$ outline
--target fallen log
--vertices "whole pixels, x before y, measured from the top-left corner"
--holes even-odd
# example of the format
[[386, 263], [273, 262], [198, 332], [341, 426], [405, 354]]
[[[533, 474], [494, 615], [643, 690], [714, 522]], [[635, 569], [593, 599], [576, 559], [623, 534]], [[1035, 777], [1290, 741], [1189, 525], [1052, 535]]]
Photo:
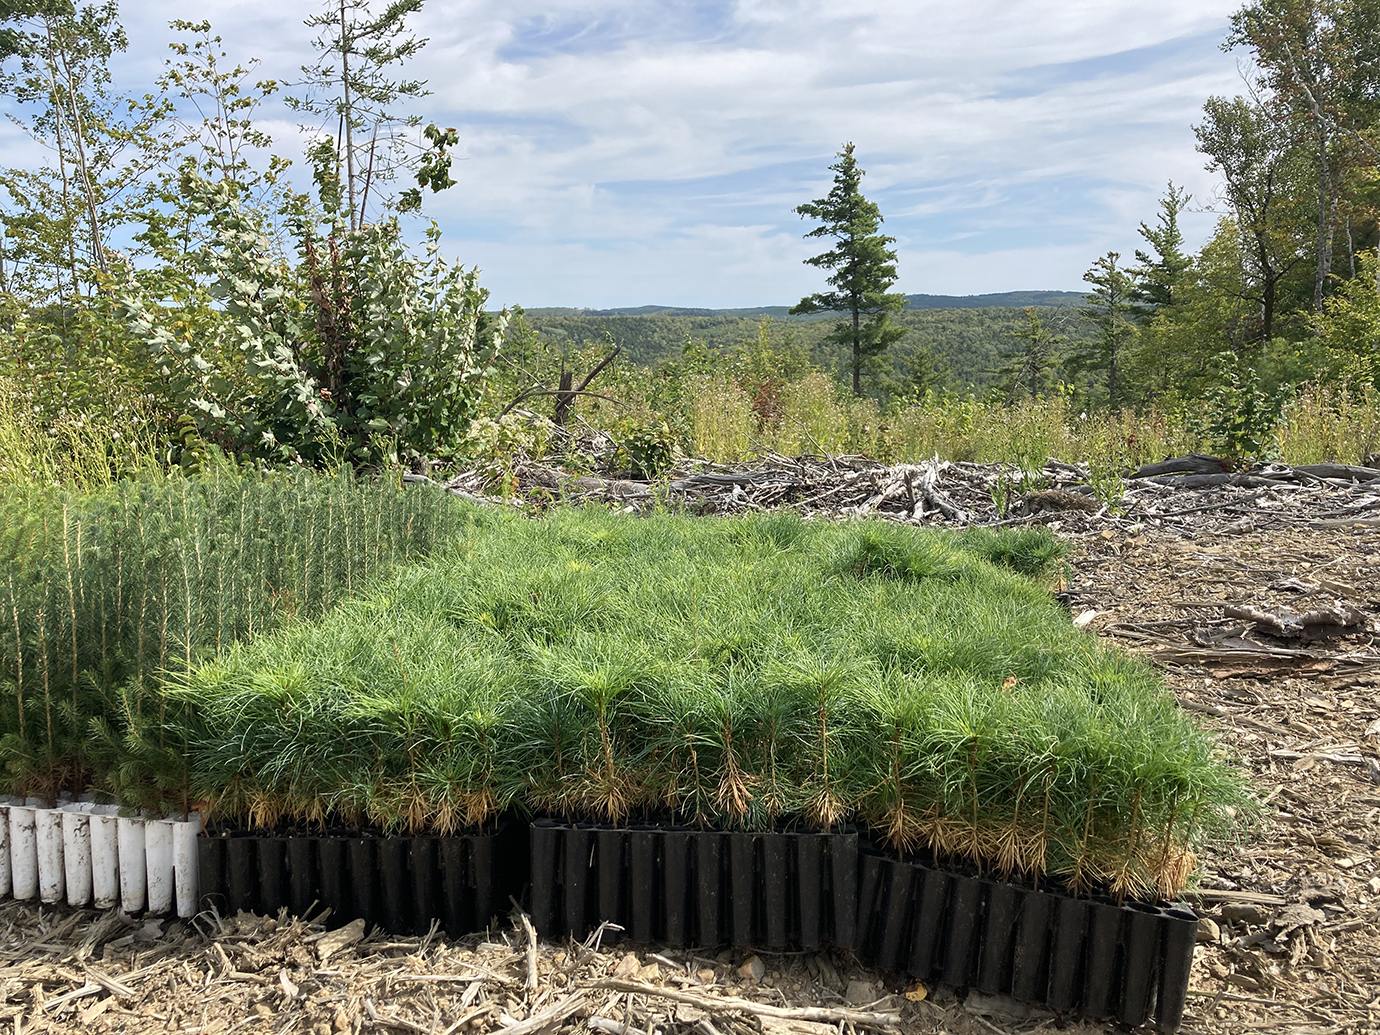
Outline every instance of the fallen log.
[[1368, 467], [1339, 464], [1323, 464], [1297, 465], [1291, 470], [1322, 478], [1336, 478], [1348, 481], [1369, 481], [1380, 479], [1380, 469]]
[[1130, 475], [1131, 479], [1150, 478], [1175, 474], [1219, 474], [1228, 472], [1230, 466], [1228, 461], [1220, 458], [1201, 454], [1188, 454], [1190, 455], [1144, 465]]
[[1368, 631], [1366, 615], [1350, 605], [1341, 604], [1299, 614], [1283, 607], [1268, 611], [1249, 605], [1228, 605], [1223, 608], [1224, 616], [1252, 622], [1257, 628], [1279, 637], [1306, 641], [1360, 634]]

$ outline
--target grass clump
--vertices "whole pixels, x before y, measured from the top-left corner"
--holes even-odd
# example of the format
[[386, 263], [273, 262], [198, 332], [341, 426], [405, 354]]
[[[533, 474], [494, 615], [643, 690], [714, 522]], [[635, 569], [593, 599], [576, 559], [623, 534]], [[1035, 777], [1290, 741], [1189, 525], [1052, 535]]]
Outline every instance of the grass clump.
[[194, 794], [223, 815], [251, 823], [365, 821], [412, 832], [482, 823], [510, 804], [578, 819], [626, 822], [644, 817], [751, 830], [862, 823], [901, 851], [928, 849], [1003, 873], [1048, 874], [1125, 893], [1178, 891], [1194, 869], [1194, 846], [1230, 831], [1251, 800], [1239, 777], [1148, 668], [1073, 628], [1038, 577], [1060, 554], [1054, 537], [1040, 531], [947, 533], [862, 522], [842, 526], [779, 515], [712, 522], [659, 515], [633, 520], [594, 510], [558, 511], [538, 521], [484, 512], [426, 562], [400, 569], [352, 603], [232, 649], [167, 688], [185, 714]]

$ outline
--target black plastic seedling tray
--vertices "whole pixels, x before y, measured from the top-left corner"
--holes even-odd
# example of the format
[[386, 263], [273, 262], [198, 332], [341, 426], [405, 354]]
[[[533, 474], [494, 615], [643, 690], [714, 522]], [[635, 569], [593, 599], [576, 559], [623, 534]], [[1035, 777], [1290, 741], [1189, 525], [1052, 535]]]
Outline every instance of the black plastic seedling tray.
[[450, 836], [364, 836], [357, 834], [333, 834], [280, 836], [249, 833], [214, 833], [199, 839], [200, 886], [203, 898], [224, 912], [252, 911], [273, 915], [283, 908], [300, 917], [329, 907], [332, 925], [359, 918], [393, 933], [426, 933], [434, 919], [454, 937], [483, 929], [506, 902], [506, 895], [521, 890], [521, 869], [512, 865], [526, 853], [505, 827], [490, 833]]
[[616, 827], [537, 820], [530, 829], [531, 898], [533, 923], [542, 934], [583, 936], [602, 921], [617, 923], [632, 940], [677, 946], [730, 944], [780, 949], [806, 949], [828, 944], [851, 949], [856, 934], [857, 833], [748, 833], [668, 827]]
[[1136, 1026], [1153, 1019], [1163, 1031], [1176, 1031], [1182, 1020], [1198, 920], [1191, 908], [1077, 897], [1055, 889], [1033, 888], [952, 872], [910, 858], [904, 860], [865, 843], [860, 848], [858, 956], [883, 969], [997, 994]]

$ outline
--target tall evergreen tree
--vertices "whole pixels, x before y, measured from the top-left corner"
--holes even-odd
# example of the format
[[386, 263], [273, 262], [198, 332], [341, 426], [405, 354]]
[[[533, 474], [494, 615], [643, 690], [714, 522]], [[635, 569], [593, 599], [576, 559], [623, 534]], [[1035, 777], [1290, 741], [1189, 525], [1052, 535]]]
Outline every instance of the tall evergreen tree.
[[1189, 194], [1171, 181], [1159, 203], [1160, 213], [1155, 227], [1142, 222], [1139, 228], [1140, 235], [1153, 250], [1153, 254], [1139, 249], [1134, 253], [1138, 264], [1131, 272], [1135, 282], [1132, 293], [1138, 316], [1147, 320], [1157, 312], [1182, 303], [1183, 285], [1192, 268], [1193, 258], [1183, 250], [1183, 235], [1178, 224], [1178, 217], [1191, 200]]
[[896, 252], [888, 247], [896, 239], [879, 233], [883, 220], [877, 205], [863, 197], [859, 188], [864, 172], [853, 157], [854, 146], [850, 141], [838, 154], [839, 161], [830, 167], [836, 174], [829, 196], [796, 207], [800, 217], [817, 220], [821, 223], [805, 237], [829, 237], [837, 243], [828, 251], [805, 260], [807, 264], [833, 271], [827, 280], [834, 290], [809, 295], [790, 310], [793, 315], [826, 312], [848, 313], [849, 319], [838, 323], [828, 340], [851, 349], [852, 390], [860, 396], [863, 359], [878, 356], [905, 334], [905, 329], [890, 323], [890, 314], [906, 307], [905, 295], [888, 291], [896, 281]]
[[1094, 286], [1080, 312], [1096, 329], [1092, 340], [1081, 345], [1075, 356], [1075, 366], [1082, 370], [1105, 371], [1109, 406], [1114, 408], [1119, 404], [1118, 363], [1135, 332], [1134, 326], [1130, 323], [1132, 280], [1126, 271], [1119, 265], [1120, 255], [1113, 251], [1098, 259], [1082, 278]]
[[1012, 345], [1001, 350], [1000, 354], [1003, 364], [1000, 372], [1010, 400], [1015, 400], [1023, 391], [1034, 399], [1050, 386], [1051, 372], [1058, 359], [1061, 347], [1067, 340], [1066, 336], [1055, 333], [1054, 328], [1044, 320], [1035, 307], [1025, 307], [1025, 324], [1005, 336], [1012, 340]]

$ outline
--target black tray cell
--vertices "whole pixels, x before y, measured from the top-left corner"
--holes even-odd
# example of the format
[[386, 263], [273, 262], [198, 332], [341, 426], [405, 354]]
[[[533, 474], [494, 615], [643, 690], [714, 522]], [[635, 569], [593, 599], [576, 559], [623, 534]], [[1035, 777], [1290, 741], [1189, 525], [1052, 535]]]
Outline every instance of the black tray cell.
[[1123, 977], [1121, 1005], [1117, 1015], [1119, 1020], [1133, 1027], [1143, 1024], [1150, 1015], [1151, 1001], [1156, 979], [1155, 970], [1161, 942], [1161, 915], [1154, 907], [1130, 903], [1125, 931], [1125, 968]]
[[763, 873], [764, 905], [767, 947], [780, 949], [788, 947], [791, 943], [792, 918], [788, 912], [787, 902], [791, 900], [791, 877], [789, 865], [788, 836], [781, 834], [766, 834], [762, 836], [763, 850]]
[[669, 945], [677, 947], [685, 945], [687, 940], [687, 927], [689, 879], [690, 833], [670, 829], [662, 835], [663, 845], [663, 870], [662, 893], [664, 928], [663, 939]]
[[624, 861], [624, 851], [627, 841], [626, 831], [614, 829], [600, 829], [596, 834], [598, 897], [598, 907], [597, 920], [610, 922], [626, 928], [623, 900], [627, 877]]
[[[505, 900], [496, 899], [500, 879], [497, 870], [499, 860], [498, 845], [500, 835], [491, 836], [468, 836], [455, 839], [463, 841], [466, 848], [467, 870], [466, 875], [467, 885], [471, 893], [471, 909], [469, 922], [465, 933], [486, 928]], [[521, 883], [504, 880], [503, 886], [512, 890], [520, 890]]]
[[409, 913], [410, 895], [408, 887], [407, 845], [411, 838], [397, 837], [384, 837], [376, 842], [376, 862], [379, 884], [380, 923], [383, 928], [391, 933], [407, 934], [411, 927]]
[[203, 900], [208, 901], [223, 915], [227, 908], [225, 869], [225, 847], [228, 839], [219, 837], [203, 837], [198, 839], [198, 868], [199, 886]]
[[426, 934], [435, 918], [443, 920], [439, 898], [438, 839], [434, 837], [413, 837], [408, 842], [407, 870], [411, 885], [412, 925], [413, 934]]
[[824, 894], [827, 885], [823, 868], [827, 838], [823, 835], [813, 834], [801, 834], [796, 839], [796, 859], [798, 910], [798, 944], [801, 949], [809, 950], [819, 947], [822, 941], [822, 911], [826, 905]]
[[659, 865], [660, 834], [650, 829], [632, 829], [629, 834], [629, 894], [630, 930], [633, 940], [642, 943], [650, 943], [655, 937], [655, 914], [657, 898], [656, 877]]
[[452, 938], [472, 932], [487, 922], [487, 917], [478, 913], [472, 888], [473, 877], [469, 863], [470, 850], [465, 837], [444, 837], [438, 839], [438, 854], [441, 897], [441, 918], [444, 928]]
[[1087, 944], [1090, 904], [1087, 900], [1061, 895], [1056, 898], [1054, 910], [1052, 943], [1050, 957], [1047, 1004], [1057, 1010], [1071, 1010], [1078, 1002], [1083, 980], [1083, 961]]
[[286, 861], [286, 850], [285, 839], [274, 837], [254, 838], [257, 843], [258, 910], [273, 917], [288, 903], [285, 889]]
[[725, 854], [728, 835], [705, 832], [695, 838], [695, 891], [697, 899], [697, 944], [707, 947], [717, 946], [726, 939], [722, 923], [722, 890], [724, 882]]
[[1011, 996], [1030, 1002], [1041, 1002], [1045, 1000], [1048, 990], [1050, 931], [1051, 916], [1057, 900], [1054, 896], [1041, 892], [1029, 892], [1025, 896], [1021, 909], [1015, 941], [1012, 966]]
[[1088, 903], [1089, 921], [1085, 976], [1083, 991], [1083, 1011], [1090, 1016], [1099, 1019], [1109, 1018], [1120, 1006], [1119, 985], [1123, 911], [1116, 903], [1097, 901]]
[[1011, 963], [1016, 924], [1025, 896], [1022, 890], [1008, 883], [988, 882], [988, 900], [983, 943], [975, 985], [981, 991], [988, 994], [1007, 994], [1010, 990]]
[[286, 839], [286, 857], [288, 873], [288, 895], [290, 911], [297, 916], [306, 918], [320, 899], [315, 847], [317, 839], [308, 837], [294, 837]]
[[1163, 911], [1163, 941], [1161, 955], [1163, 961], [1159, 987], [1156, 1019], [1159, 1029], [1168, 1032], [1177, 1031], [1182, 1022], [1197, 931], [1198, 916], [1188, 906], [1176, 905]]
[[930, 980], [934, 971], [942, 969], [940, 965], [950, 881], [949, 876], [941, 871], [925, 867], [918, 868], [920, 885], [912, 933], [911, 954], [907, 970], [914, 976], [923, 980]]
[[322, 837], [316, 848], [321, 904], [331, 910], [330, 923], [340, 926], [354, 918], [352, 885], [350, 881], [348, 852], [345, 839], [336, 837]]
[[367, 928], [377, 922], [379, 916], [377, 905], [378, 880], [375, 871], [374, 838], [348, 838], [347, 843], [347, 865], [351, 895], [351, 909], [355, 917], [364, 919]]
[[226, 879], [229, 911], [232, 915], [242, 911], [257, 911], [257, 876], [258, 854], [254, 839], [246, 837], [231, 837], [226, 840], [225, 850], [226, 860]]
[[735, 832], [729, 835], [729, 851], [730, 857], [729, 880], [732, 902], [732, 922], [731, 939], [734, 946], [747, 947], [757, 943], [757, 926], [754, 915], [756, 904], [759, 898], [757, 891], [757, 872], [755, 864], [755, 836], [747, 833]]
[[564, 889], [564, 915], [563, 928], [580, 940], [585, 936], [590, 910], [587, 899], [592, 887], [590, 876], [594, 846], [593, 830], [577, 826], [565, 830]]
[[975, 976], [975, 956], [980, 942], [983, 925], [984, 892], [987, 882], [976, 878], [958, 876], [952, 881], [947, 930], [947, 948], [943, 979], [949, 984], [960, 987], [969, 985]]
[[886, 911], [884, 872], [897, 864], [871, 851], [860, 854], [860, 875], [858, 883], [858, 895], [860, 923], [858, 934], [858, 946], [860, 954], [866, 959], [876, 958], [881, 935], [881, 928]]
[[914, 867], [886, 860], [880, 887], [882, 915], [877, 951], [878, 966], [888, 971], [900, 971], [908, 964], [910, 952], [902, 950], [902, 941], [907, 928], [911, 910], [912, 888], [915, 874]]
[[561, 827], [539, 822], [532, 824], [530, 839], [531, 895], [532, 920], [537, 930], [546, 935], [555, 935], [557, 931], [558, 911], [561, 907], [559, 892], [564, 876], [562, 860], [564, 841]]
[[856, 832], [827, 835], [830, 864], [830, 876], [833, 908], [832, 913], [833, 926], [832, 940], [835, 947], [852, 950], [857, 940], [856, 933], [858, 898], [859, 844]]

